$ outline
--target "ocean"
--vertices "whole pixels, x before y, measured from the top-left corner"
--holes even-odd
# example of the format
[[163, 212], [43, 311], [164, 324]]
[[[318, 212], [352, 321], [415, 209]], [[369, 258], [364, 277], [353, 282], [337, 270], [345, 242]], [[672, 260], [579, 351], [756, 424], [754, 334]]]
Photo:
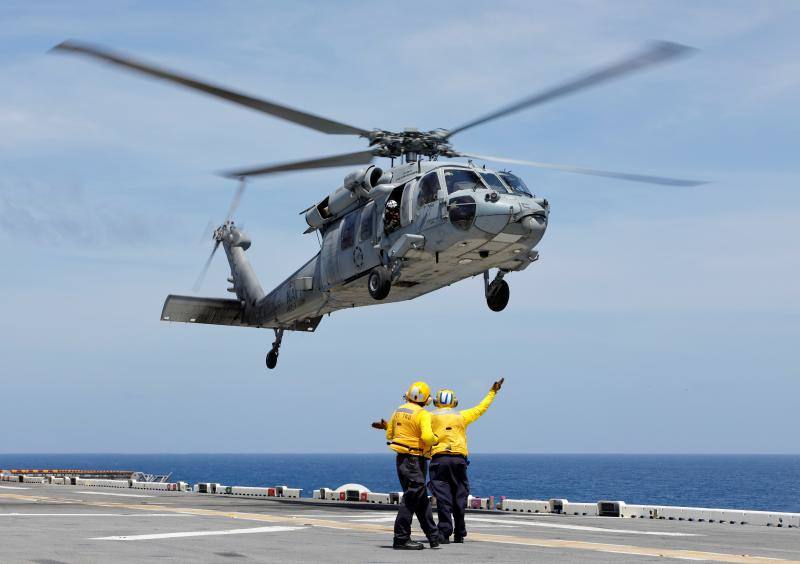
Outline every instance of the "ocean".
[[[535, 499], [563, 498], [575, 501], [619, 500], [636, 503], [800, 512], [800, 455], [693, 455], [473, 454], [469, 468], [472, 495]], [[303, 488], [303, 497], [310, 497], [313, 489], [324, 487], [335, 488], [345, 483], [356, 482], [378, 492], [398, 491], [393, 455], [387, 454], [0, 454], [0, 468], [77, 468], [134, 470], [151, 473], [172, 473], [172, 480], [192, 483], [208, 481], [231, 485], [271, 486], [284, 485]]]

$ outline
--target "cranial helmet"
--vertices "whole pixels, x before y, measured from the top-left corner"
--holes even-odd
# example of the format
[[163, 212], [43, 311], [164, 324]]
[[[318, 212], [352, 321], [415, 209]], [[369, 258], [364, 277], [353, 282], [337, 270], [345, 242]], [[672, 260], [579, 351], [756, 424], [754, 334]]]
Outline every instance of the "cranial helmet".
[[447, 389], [442, 389], [437, 391], [433, 401], [435, 406], [438, 408], [455, 408], [458, 404], [458, 400], [453, 390]]
[[412, 402], [423, 405], [427, 405], [431, 402], [430, 391], [430, 387], [425, 382], [417, 381], [410, 385], [405, 395], [406, 400]]

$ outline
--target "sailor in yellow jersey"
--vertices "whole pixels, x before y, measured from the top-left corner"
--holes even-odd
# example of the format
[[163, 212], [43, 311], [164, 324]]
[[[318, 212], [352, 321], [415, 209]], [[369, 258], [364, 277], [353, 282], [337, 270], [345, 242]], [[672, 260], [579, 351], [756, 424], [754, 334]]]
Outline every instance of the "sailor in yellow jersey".
[[431, 414], [432, 431], [438, 438], [438, 443], [432, 447], [430, 469], [430, 488], [437, 501], [438, 528], [442, 543], [446, 544], [450, 543], [450, 536], [454, 533], [453, 542], [461, 543], [467, 534], [464, 517], [469, 493], [469, 482], [467, 473], [468, 459], [466, 427], [481, 417], [493, 402], [496, 395], [503, 385], [504, 377], [493, 384], [489, 392], [476, 407], [460, 411], [455, 411], [458, 401], [453, 391], [448, 389], [438, 390], [434, 398], [435, 409]]
[[389, 422], [383, 420], [373, 423], [373, 427], [386, 430], [386, 437], [389, 448], [397, 453], [396, 462], [397, 473], [404, 494], [395, 522], [393, 549], [418, 550], [425, 548], [423, 544], [411, 539], [411, 524], [415, 513], [432, 549], [439, 546], [439, 534], [434, 520], [426, 486], [426, 475], [431, 446], [436, 443], [436, 438], [431, 428], [431, 414], [423, 408], [430, 403], [430, 388], [425, 382], [415, 382], [409, 388], [404, 397], [406, 402], [395, 410]]

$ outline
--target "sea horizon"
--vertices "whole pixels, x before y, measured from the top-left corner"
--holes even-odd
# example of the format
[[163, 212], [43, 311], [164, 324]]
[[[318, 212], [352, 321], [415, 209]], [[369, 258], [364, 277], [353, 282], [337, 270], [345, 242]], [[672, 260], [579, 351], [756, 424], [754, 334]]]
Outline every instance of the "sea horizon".
[[[475, 453], [470, 455], [469, 475], [472, 495], [530, 499], [566, 498], [575, 501], [593, 502], [603, 499], [621, 500], [629, 503], [800, 512], [800, 454], [705, 454], [507, 453]], [[389, 451], [381, 453], [7, 453], [0, 454], [0, 468], [52, 468], [125, 470], [157, 474], [171, 474], [170, 481], [215, 482], [227, 485], [260, 486], [284, 485], [302, 488], [304, 497], [310, 497], [313, 490], [323, 487], [336, 488], [347, 483], [361, 484], [373, 491], [390, 492], [399, 490], [393, 455]]]

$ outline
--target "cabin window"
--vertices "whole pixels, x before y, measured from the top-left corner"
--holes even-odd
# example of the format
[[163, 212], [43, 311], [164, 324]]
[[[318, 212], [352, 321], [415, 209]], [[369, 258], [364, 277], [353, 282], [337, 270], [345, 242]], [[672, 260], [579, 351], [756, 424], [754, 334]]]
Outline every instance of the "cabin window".
[[434, 171], [427, 174], [419, 183], [417, 199], [417, 206], [420, 207], [437, 200], [440, 185], [437, 171]]
[[468, 230], [471, 226], [474, 220], [476, 213], [476, 204], [474, 199], [469, 196], [461, 196], [450, 200], [448, 206], [450, 222], [456, 227], [463, 230]]
[[360, 228], [360, 241], [369, 241], [373, 239], [374, 232], [375, 212], [375, 207], [374, 203], [369, 203], [363, 210]]
[[449, 169], [444, 172], [448, 194], [463, 190], [471, 190], [477, 188], [484, 188], [481, 180], [476, 173], [470, 170], [462, 169]]
[[341, 230], [341, 249], [344, 250], [351, 248], [353, 246], [355, 239], [356, 226], [361, 213], [361, 209], [351, 213], [345, 217]]
[[481, 176], [485, 182], [489, 185], [489, 187], [501, 193], [508, 193], [508, 190], [499, 178], [495, 174], [486, 172], [482, 172]]

